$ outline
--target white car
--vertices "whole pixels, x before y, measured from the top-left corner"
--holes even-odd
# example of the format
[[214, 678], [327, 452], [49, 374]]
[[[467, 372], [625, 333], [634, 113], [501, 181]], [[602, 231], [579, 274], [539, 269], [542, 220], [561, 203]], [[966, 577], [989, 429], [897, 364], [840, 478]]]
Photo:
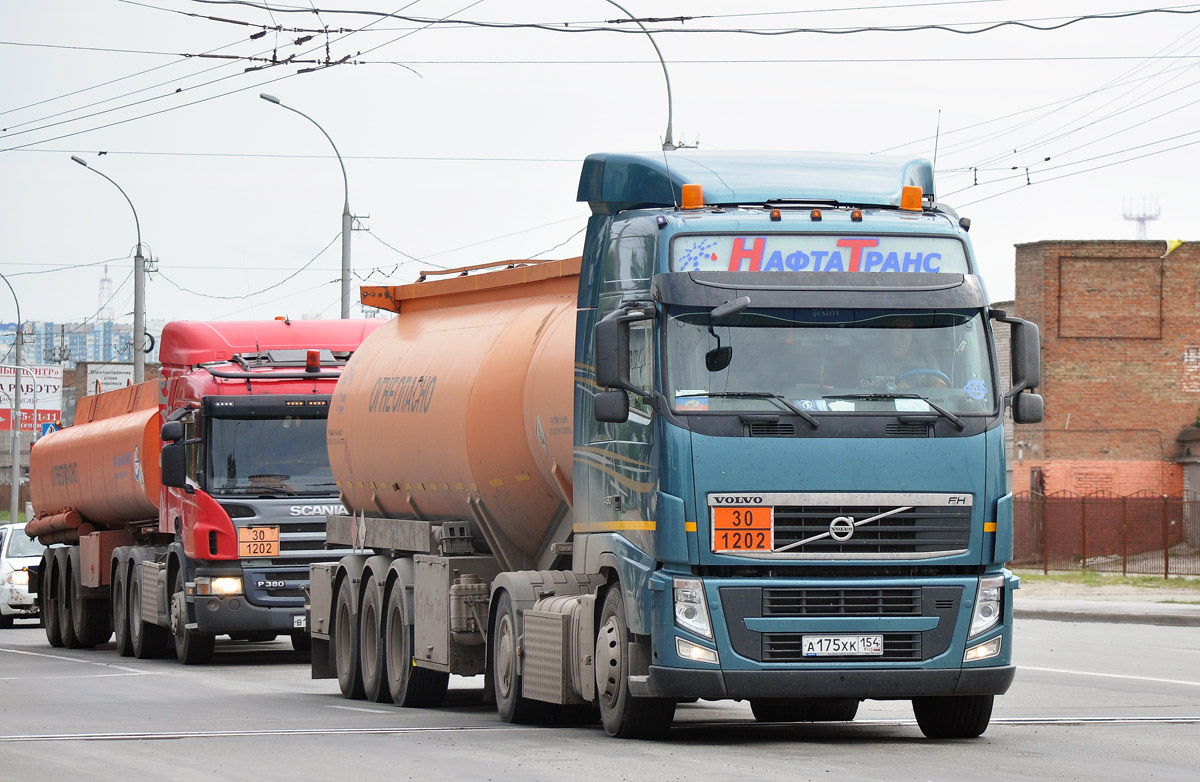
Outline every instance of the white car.
[[0, 524], [0, 628], [11, 628], [16, 617], [36, 617], [38, 613], [37, 598], [28, 592], [29, 574], [27, 568], [38, 564], [45, 547], [35, 539], [31, 540], [25, 535], [23, 523]]

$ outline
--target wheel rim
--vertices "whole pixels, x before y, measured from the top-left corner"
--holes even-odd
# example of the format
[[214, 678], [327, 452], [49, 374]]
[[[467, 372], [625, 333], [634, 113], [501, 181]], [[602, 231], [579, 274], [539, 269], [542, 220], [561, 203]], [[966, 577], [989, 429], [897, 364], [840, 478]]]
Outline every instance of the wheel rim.
[[407, 629], [404, 625], [403, 614], [398, 606], [393, 606], [389, 612], [386, 627], [387, 642], [386, 647], [387, 668], [391, 679], [401, 684], [405, 681], [410, 663], [407, 650]]
[[[142, 633], [141, 622], [133, 618], [135, 615], [131, 614], [129, 623], [131, 643], [136, 647], [140, 646]], [[135, 581], [130, 588], [130, 606], [140, 606], [140, 584]], [[136, 616], [140, 616], [140, 610]]]
[[179, 590], [172, 593], [170, 618], [171, 626], [171, 630], [176, 640], [178, 646], [182, 647], [186, 639], [186, 623], [184, 614], [185, 604], [182, 588], [182, 583], [177, 578], [177, 584]]
[[496, 682], [501, 696], [505, 699], [512, 697], [515, 687], [515, 653], [514, 637], [511, 617], [506, 614], [500, 618], [497, 627], [497, 634]]
[[338, 669], [345, 669], [350, 657], [352, 645], [349, 608], [345, 602], [339, 602], [337, 609], [336, 632], [336, 642], [337, 658], [342, 664]]
[[615, 616], [608, 618], [598, 634], [596, 654], [596, 671], [600, 697], [606, 706], [610, 707], [614, 706], [619, 696], [622, 665], [622, 654], [619, 627]]
[[113, 609], [114, 619], [114, 629], [119, 641], [128, 636], [128, 628], [126, 624], [126, 610], [125, 591], [126, 583], [124, 578], [118, 575], [114, 586], [113, 593], [114, 605]]
[[376, 639], [380, 634], [378, 615], [374, 601], [368, 600], [365, 606], [362, 619], [363, 676], [372, 679], [376, 676], [378, 665], [378, 644]]

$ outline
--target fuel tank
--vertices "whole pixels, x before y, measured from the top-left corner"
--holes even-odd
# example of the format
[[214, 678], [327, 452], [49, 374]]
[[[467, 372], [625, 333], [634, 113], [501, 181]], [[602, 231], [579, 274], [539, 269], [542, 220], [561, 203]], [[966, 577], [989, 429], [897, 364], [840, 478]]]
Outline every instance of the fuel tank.
[[555, 524], [570, 523], [575, 322], [579, 261], [574, 258], [402, 286], [362, 287], [363, 302], [398, 312], [398, 316], [369, 336], [351, 359], [335, 389], [327, 430], [331, 465], [347, 510], [383, 517], [470, 521], [503, 562], [538, 556]]
[[150, 382], [80, 399], [77, 407], [76, 424], [38, 440], [31, 450], [30, 463], [31, 496], [36, 520], [75, 511], [85, 521], [99, 526], [121, 528], [132, 522], [157, 518], [160, 489], [159, 457], [161, 420], [157, 404], [157, 382]]

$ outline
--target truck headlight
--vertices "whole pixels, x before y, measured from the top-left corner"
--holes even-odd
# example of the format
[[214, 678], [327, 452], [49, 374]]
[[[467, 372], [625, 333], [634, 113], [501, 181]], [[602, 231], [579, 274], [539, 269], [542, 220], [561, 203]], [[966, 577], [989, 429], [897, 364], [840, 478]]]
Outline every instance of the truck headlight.
[[17, 570], [9, 573], [6, 579], [7, 582], [14, 585], [23, 586], [27, 586], [29, 582], [29, 574], [27, 570]]
[[708, 639], [713, 639], [712, 630], [702, 580], [693, 578], [673, 578], [673, 596], [675, 623], [680, 627]]
[[194, 584], [194, 593], [198, 595], [211, 595], [226, 596], [241, 595], [243, 591], [242, 577], [218, 577], [196, 576]]
[[980, 578], [974, 605], [971, 624], [968, 637], [973, 638], [997, 625], [1003, 614], [1004, 577], [1000, 576]]

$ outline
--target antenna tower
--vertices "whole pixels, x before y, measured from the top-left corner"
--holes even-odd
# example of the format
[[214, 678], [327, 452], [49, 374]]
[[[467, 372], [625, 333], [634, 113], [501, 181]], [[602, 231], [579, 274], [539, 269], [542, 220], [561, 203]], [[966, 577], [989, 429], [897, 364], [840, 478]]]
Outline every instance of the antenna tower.
[[1162, 214], [1156, 200], [1148, 201], [1143, 197], [1139, 204], [1132, 204], [1128, 201], [1124, 204], [1123, 215], [1125, 220], [1137, 222], [1137, 240], [1143, 240], [1147, 239], [1146, 223], [1158, 219]]
[[113, 310], [110, 304], [113, 294], [112, 281], [108, 274], [107, 265], [104, 266], [104, 274], [100, 281], [98, 295], [97, 322], [113, 321]]

